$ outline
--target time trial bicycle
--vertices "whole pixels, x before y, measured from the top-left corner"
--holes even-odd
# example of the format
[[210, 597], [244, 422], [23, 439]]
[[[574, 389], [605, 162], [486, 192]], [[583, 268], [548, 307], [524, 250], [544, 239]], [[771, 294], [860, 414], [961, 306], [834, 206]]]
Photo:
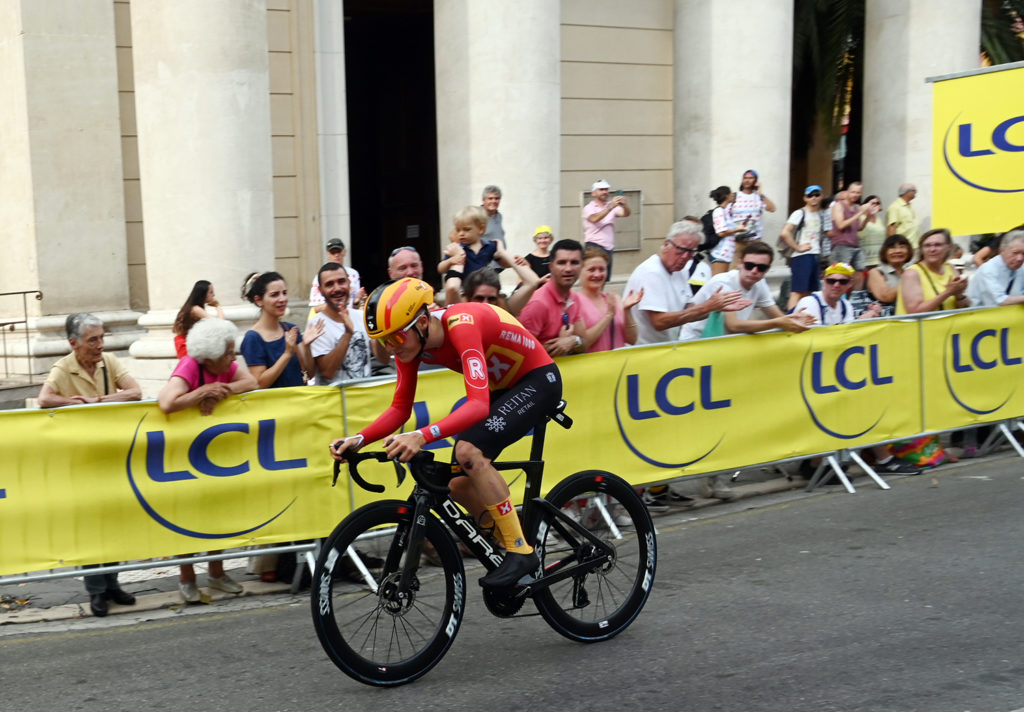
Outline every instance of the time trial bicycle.
[[[458, 465], [435, 463], [431, 452], [422, 450], [407, 465], [416, 485], [407, 500], [375, 501], [352, 512], [337, 526], [319, 551], [311, 588], [312, 615], [319, 640], [332, 661], [349, 676], [368, 685], [393, 686], [411, 682], [432, 669], [450, 648], [464, 618], [467, 586], [463, 560], [452, 533], [488, 571], [499, 566], [505, 553], [449, 495], [448, 481], [462, 472]], [[534, 429], [529, 461], [492, 462], [497, 470], [520, 470], [525, 473], [524, 532], [539, 556], [539, 569], [508, 588], [482, 588], [484, 603], [498, 617], [516, 617], [527, 599], [532, 599], [541, 617], [561, 635], [578, 642], [595, 642], [609, 639], [626, 629], [643, 609], [653, 585], [657, 556], [655, 530], [649, 513], [632, 486], [612, 473], [596, 470], [579, 471], [556, 484], [545, 497], [539, 497], [544, 465], [542, 458], [546, 422], [553, 419], [567, 429], [571, 424], [563, 402]], [[364, 460], [388, 461], [386, 452], [347, 453], [351, 480], [368, 491], [382, 493], [385, 487], [367, 482], [358, 471]], [[400, 485], [406, 471], [397, 461], [393, 464]], [[335, 464], [336, 483], [340, 463]]]

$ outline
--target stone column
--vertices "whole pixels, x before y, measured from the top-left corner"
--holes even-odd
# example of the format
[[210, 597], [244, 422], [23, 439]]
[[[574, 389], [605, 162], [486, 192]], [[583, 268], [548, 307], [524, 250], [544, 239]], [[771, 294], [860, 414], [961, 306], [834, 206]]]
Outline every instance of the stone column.
[[328, 239], [338, 237], [349, 247], [347, 257], [351, 261], [353, 251], [350, 221], [348, 147], [343, 3], [338, 0], [314, 0], [314, 16], [316, 43], [315, 55], [317, 88], [316, 92], [320, 179], [320, 237], [317, 247], [317, 257]]
[[789, 189], [793, 3], [789, 0], [764, 0], [753, 3], [737, 0], [675, 0], [674, 174], [676, 215], [700, 215], [715, 206], [707, 194], [720, 184], [738, 189], [744, 170], [757, 169], [766, 195], [777, 205], [777, 212], [765, 215], [764, 238], [772, 242], [788, 215], [787, 197]]
[[[133, 329], [137, 315], [128, 310], [127, 255], [117, 77], [114, 7], [110, 0], [0, 0], [0, 96], [4, 96], [4, 109], [0, 113], [0, 251], [0, 291], [40, 290], [42, 300], [28, 299], [29, 333], [35, 363], [27, 363], [23, 336], [8, 335], [8, 354], [17, 358], [8, 364], [18, 373], [44, 373], [57, 356], [68, 352], [62, 324], [67, 313], [82, 311], [100, 312], [109, 324]], [[0, 315], [21, 319], [21, 298], [0, 297]], [[109, 348], [124, 348], [120, 335], [111, 339]]]
[[[150, 312], [138, 322], [150, 331], [146, 338], [132, 345], [131, 354], [137, 358], [174, 357], [169, 327], [195, 280], [211, 280], [223, 304], [240, 305], [240, 287], [247, 272], [274, 269], [274, 238], [270, 114], [266, 3], [259, 0], [174, 0], [133, 0], [131, 7], [134, 73], [140, 171]], [[252, 315], [252, 309], [228, 306], [228, 318]]]
[[969, 70], [979, 67], [981, 2], [950, 3], [937, 13], [935, 4], [926, 0], [907, 0], [897, 3], [880, 0], [868, 0], [866, 8], [863, 167], [865, 190], [882, 196], [884, 207], [896, 199], [899, 185], [905, 182], [914, 183], [918, 190], [913, 204], [922, 233], [931, 227], [932, 174], [932, 85], [925, 81], [929, 77]]
[[560, 173], [560, 3], [543, 0], [523, 0], [512, 3], [482, 3], [475, 0], [438, 0], [434, 12], [440, 235], [448, 235], [453, 214], [464, 206], [481, 203], [481, 191], [487, 184], [496, 184], [504, 191], [501, 209], [508, 247], [520, 255], [533, 249], [532, 236], [535, 226], [549, 223], [559, 235]]

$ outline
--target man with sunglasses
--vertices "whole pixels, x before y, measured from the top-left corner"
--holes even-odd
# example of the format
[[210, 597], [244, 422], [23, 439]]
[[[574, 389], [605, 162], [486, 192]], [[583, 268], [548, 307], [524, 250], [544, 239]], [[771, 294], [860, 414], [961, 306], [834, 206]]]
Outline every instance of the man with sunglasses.
[[[539, 559], [527, 543], [506, 482], [491, 464], [501, 451], [527, 434], [551, 412], [562, 396], [561, 373], [539, 341], [508, 313], [487, 303], [470, 302], [453, 305], [437, 317], [427, 310], [434, 297], [432, 288], [420, 280], [407, 278], [380, 285], [369, 297], [365, 312], [366, 332], [396, 358], [397, 382], [391, 406], [360, 434], [331, 442], [330, 452], [337, 461], [343, 459], [343, 453], [382, 438], [389, 457], [407, 461], [429, 443], [456, 435], [454, 458], [465, 474], [450, 481], [453, 497], [479, 520], [489, 515], [508, 552], [500, 566], [481, 579], [481, 586], [507, 587], [538, 568]], [[465, 402], [439, 421], [406, 433], [394, 434], [410, 417], [416, 393], [419, 362], [439, 364], [464, 375], [466, 392]]]
[[[853, 266], [847, 263], [838, 262], [830, 265], [825, 271], [823, 289], [801, 299], [795, 309], [813, 317], [816, 325], [825, 326], [849, 323], [855, 320], [852, 305], [845, 297], [850, 288], [855, 271]], [[917, 475], [922, 471], [918, 468], [894, 457], [886, 445], [876, 445], [871, 447], [875, 463], [875, 469], [885, 474]], [[875, 301], [857, 319], [866, 319], [880, 316], [882, 311], [881, 304]], [[811, 460], [806, 460], [801, 465], [800, 471], [803, 476], [810, 477], [814, 466]], [[833, 476], [822, 483], [833, 484], [838, 483], [838, 479]]]
[[642, 292], [642, 297], [634, 309], [638, 330], [637, 345], [678, 341], [681, 325], [705, 318], [713, 311], [742, 309], [750, 303], [735, 290], [727, 290], [717, 293], [703, 304], [692, 305], [693, 295], [688, 279], [689, 271], [684, 268], [694, 256], [701, 239], [702, 227], [698, 218], [686, 218], [671, 225], [660, 250], [635, 268], [626, 285], [625, 295]]
[[[852, 265], [838, 261], [825, 269], [824, 288], [800, 299], [794, 311], [810, 314], [815, 320], [815, 324], [824, 326], [849, 323], [855, 320], [853, 306], [845, 297], [849, 290], [855, 271]], [[857, 319], [875, 318], [881, 315], [881, 305], [877, 301], [871, 303], [868, 307]]]
[[780, 248], [785, 245], [791, 248], [793, 253], [789, 266], [791, 271], [790, 294], [786, 311], [792, 310], [800, 299], [809, 295], [820, 288], [820, 270], [819, 261], [822, 249], [822, 238], [825, 232], [824, 213], [821, 209], [822, 191], [820, 185], [810, 185], [805, 188], [803, 199], [804, 207], [796, 210], [789, 217], [780, 234], [779, 240]]
[[[813, 324], [813, 317], [805, 313], [784, 314], [777, 305], [764, 278], [770, 267], [774, 257], [774, 249], [763, 241], [746, 244], [738, 269], [713, 276], [698, 292], [694, 298], [695, 304], [702, 305], [713, 299], [715, 295], [724, 290], [739, 290], [745, 306], [735, 311], [725, 310], [724, 317], [725, 328], [730, 333], [753, 333], [774, 329], [781, 329], [796, 333], [804, 331]], [[684, 325], [681, 335], [681, 340], [701, 339], [707, 318]], [[751, 319], [754, 307], [760, 307], [767, 319]]]

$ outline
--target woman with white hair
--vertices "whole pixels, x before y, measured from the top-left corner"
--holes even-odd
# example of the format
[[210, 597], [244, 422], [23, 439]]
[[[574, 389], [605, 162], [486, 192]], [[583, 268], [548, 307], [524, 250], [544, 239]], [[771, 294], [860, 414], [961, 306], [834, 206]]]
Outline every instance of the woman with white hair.
[[[202, 415], [210, 415], [216, 404], [228, 396], [256, 389], [259, 385], [246, 367], [235, 361], [235, 346], [238, 336], [237, 328], [231, 322], [215, 318], [207, 318], [196, 323], [187, 334], [186, 341], [188, 354], [181, 359], [158, 397], [159, 408], [167, 414], [197, 405]], [[210, 561], [208, 575], [208, 587], [234, 594], [241, 593], [243, 588], [225, 573], [222, 561]], [[197, 603], [201, 600], [193, 565], [180, 565], [179, 590], [186, 603]]]
[[230, 321], [214, 318], [207, 318], [196, 323], [187, 335], [187, 355], [181, 359], [158, 397], [159, 408], [167, 414], [197, 405], [202, 415], [209, 415], [216, 404], [228, 396], [256, 389], [259, 385], [247, 368], [236, 361], [235, 345], [238, 337], [238, 330]]

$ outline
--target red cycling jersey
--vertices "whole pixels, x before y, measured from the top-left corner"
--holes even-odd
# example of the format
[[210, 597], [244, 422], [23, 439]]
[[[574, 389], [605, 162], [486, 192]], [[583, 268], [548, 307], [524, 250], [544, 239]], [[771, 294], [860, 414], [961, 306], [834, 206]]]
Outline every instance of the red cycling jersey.
[[485, 418], [490, 410], [490, 391], [509, 388], [534, 369], [554, 363], [543, 347], [509, 312], [488, 304], [471, 302], [453, 305], [440, 316], [445, 338], [442, 347], [423, 353], [420, 358], [407, 363], [396, 360], [397, 376], [396, 389], [391, 406], [360, 433], [368, 444], [395, 431], [408, 420], [413, 406], [420, 360], [441, 365], [465, 375], [467, 400], [449, 415], [419, 430], [428, 443], [457, 434]]

